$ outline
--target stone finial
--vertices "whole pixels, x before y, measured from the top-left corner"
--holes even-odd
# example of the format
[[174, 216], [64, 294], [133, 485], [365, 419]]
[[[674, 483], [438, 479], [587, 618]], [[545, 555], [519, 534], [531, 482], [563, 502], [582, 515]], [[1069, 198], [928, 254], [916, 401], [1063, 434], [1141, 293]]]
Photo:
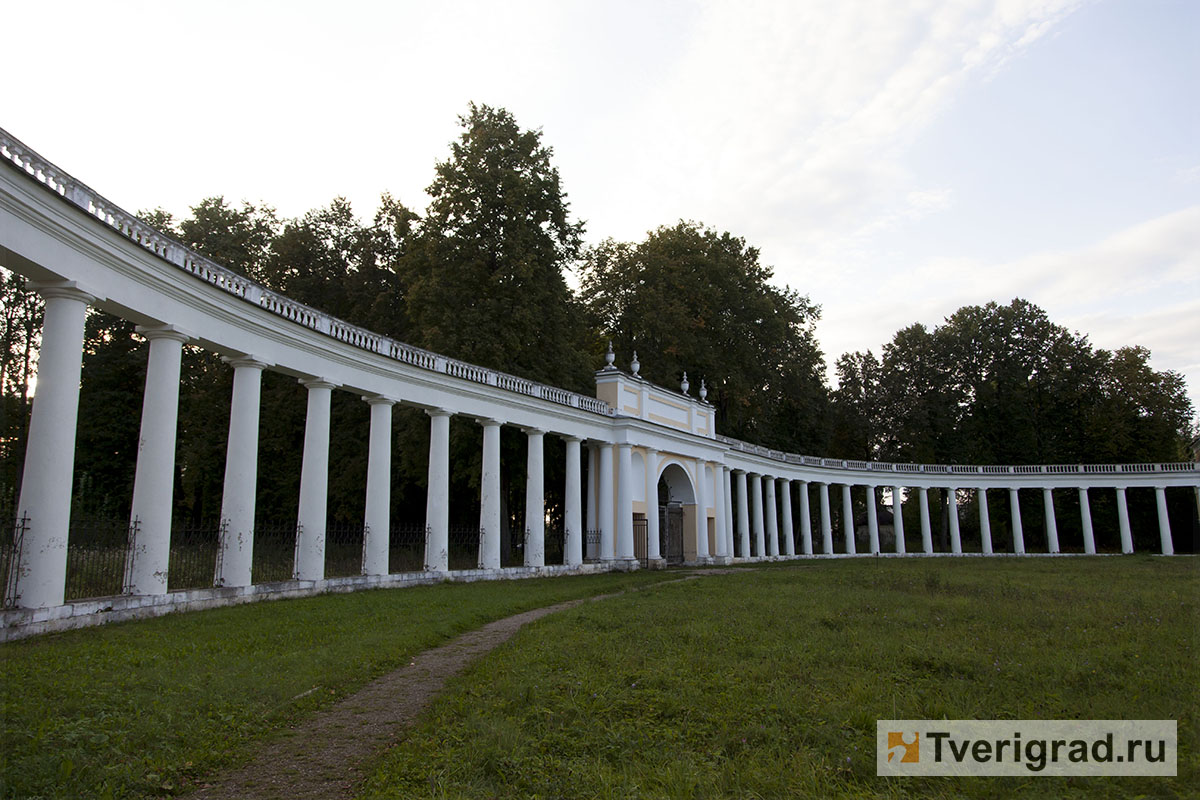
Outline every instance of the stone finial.
[[705, 401], [708, 393], [705, 380], [703, 378], [701, 384], [699, 391], [699, 397], [701, 401]]
[[686, 395], [688, 392], [690, 385], [687, 378], [687, 374], [688, 373], [684, 372], [680, 388], [682, 393]]
[[633, 376], [638, 376], [640, 368], [640, 363], [638, 359], [636, 349], [633, 353], [633, 359], [631, 363], [631, 372]]
[[614, 369], [615, 353], [614, 353], [611, 340], [608, 343], [608, 347], [606, 355], [605, 354], [606, 369]]

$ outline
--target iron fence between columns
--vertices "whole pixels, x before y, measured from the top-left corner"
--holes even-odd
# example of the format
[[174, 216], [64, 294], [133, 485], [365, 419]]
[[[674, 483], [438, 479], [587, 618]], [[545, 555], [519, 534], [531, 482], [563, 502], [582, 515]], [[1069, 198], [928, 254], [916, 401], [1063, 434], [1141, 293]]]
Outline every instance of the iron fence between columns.
[[422, 571], [424, 564], [424, 556], [426, 529], [424, 523], [399, 523], [391, 525], [389, 540], [389, 561], [388, 570], [390, 574]]
[[585, 562], [592, 563], [600, 561], [599, 549], [601, 536], [599, 529], [591, 529], [586, 531], [585, 536], [583, 557]]
[[103, 515], [72, 513], [68, 535], [65, 602], [121, 594], [128, 581], [129, 557], [130, 545], [140, 526], [140, 521]]
[[481, 536], [483, 531], [477, 526], [450, 526], [448, 533], [448, 558], [450, 570], [478, 569]]
[[344, 577], [362, 574], [363, 552], [367, 527], [364, 523], [331, 522], [326, 525], [325, 550], [325, 577]]
[[634, 549], [635, 555], [643, 568], [649, 567], [648, 550], [648, 521], [645, 517], [633, 519], [633, 527]]
[[176, 520], [172, 525], [168, 573], [168, 592], [209, 587], [213, 585], [219, 549], [219, 543], [227, 524], [219, 520]]
[[555, 527], [546, 529], [544, 536], [544, 564], [549, 565], [560, 565], [564, 563], [565, 543], [565, 532], [563, 528]]
[[0, 519], [0, 578], [4, 579], [2, 601], [3, 608], [12, 608], [15, 604], [15, 593], [17, 576], [20, 565], [20, 551], [23, 535], [28, 526], [28, 517], [24, 516], [17, 520], [11, 511], [3, 509]]
[[253, 534], [253, 545], [251, 579], [253, 584], [287, 581], [293, 578], [295, 559], [295, 549], [299, 540], [299, 527], [295, 521], [264, 520], [256, 522]]

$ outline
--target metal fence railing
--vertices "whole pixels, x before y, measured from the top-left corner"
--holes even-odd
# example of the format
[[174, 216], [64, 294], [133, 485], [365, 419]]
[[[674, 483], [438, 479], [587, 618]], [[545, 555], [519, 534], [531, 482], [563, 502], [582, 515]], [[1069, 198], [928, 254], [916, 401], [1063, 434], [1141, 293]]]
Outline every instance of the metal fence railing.
[[633, 519], [634, 554], [643, 568], [649, 567], [648, 550], [648, 522], [645, 517]]
[[298, 539], [298, 525], [293, 521], [281, 521], [263, 520], [256, 523], [253, 539], [252, 568], [252, 583], [256, 584], [291, 580], [294, 574], [295, 550]]
[[556, 528], [546, 528], [544, 536], [544, 563], [547, 565], [560, 565], [564, 563], [565, 538], [565, 533], [563, 529], [555, 527]]
[[600, 531], [597, 529], [586, 530], [584, 545], [584, 561], [590, 563], [598, 562], [600, 559]]
[[168, 591], [205, 588], [213, 586], [220, 540], [224, 525], [220, 520], [194, 521], [177, 520], [172, 524], [168, 576]]
[[480, 543], [482, 532], [478, 526], [451, 526], [448, 531], [449, 545], [448, 554], [449, 570], [457, 570], [476, 569], [479, 564]]
[[423, 523], [397, 523], [391, 525], [389, 540], [389, 563], [388, 570], [390, 574], [421, 571], [424, 567], [426, 528]]
[[2, 606], [9, 609], [15, 605], [16, 578], [20, 565], [20, 551], [22, 538], [28, 524], [28, 518], [16, 519], [10, 510], [2, 510], [3, 517], [0, 517], [0, 578], [3, 582]]
[[65, 602], [121, 594], [127, 582], [128, 556], [130, 543], [138, 528], [138, 521], [101, 515], [73, 513], [69, 526], [65, 594]]
[[342, 577], [362, 574], [363, 554], [366, 526], [362, 523], [335, 522], [327, 524], [325, 543], [325, 578]]

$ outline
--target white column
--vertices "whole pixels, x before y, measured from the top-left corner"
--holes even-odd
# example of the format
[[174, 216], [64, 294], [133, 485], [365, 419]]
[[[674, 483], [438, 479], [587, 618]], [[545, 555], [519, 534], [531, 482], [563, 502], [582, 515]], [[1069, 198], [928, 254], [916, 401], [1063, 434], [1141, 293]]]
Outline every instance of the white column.
[[1043, 487], [1043, 495], [1045, 519], [1045, 527], [1048, 545], [1048, 552], [1052, 554], [1056, 554], [1060, 552], [1060, 547], [1058, 535], [1052, 489]]
[[1164, 487], [1155, 487], [1161, 546], [1162, 555], [1174, 555], [1174, 551]]
[[1128, 514], [1125, 487], [1117, 487], [1116, 492], [1117, 510], [1120, 536], [1122, 551], [1125, 554], [1130, 554], [1134, 551]]
[[948, 511], [949, 524], [951, 543], [951, 552], [954, 554], [962, 554], [960, 525], [957, 501], [957, 489], [951, 486], [947, 491]]
[[800, 503], [801, 531], [801, 538], [802, 554], [811, 556], [813, 552], [809, 490], [809, 481], [800, 481], [799, 495]]
[[599, 474], [598, 523], [600, 531], [599, 558], [603, 560], [612, 560], [614, 556], [614, 527], [613, 444], [601, 443], [598, 468]]
[[581, 505], [582, 494], [581, 487], [581, 438], [573, 436], [564, 437], [566, 449], [564, 500], [564, 563], [568, 566], [575, 566], [582, 563], [583, 556], [582, 545], [583, 539]]
[[635, 560], [635, 554], [633, 534], [632, 505], [633, 492], [632, 487], [632, 446], [628, 443], [622, 443], [617, 446], [618, 453], [616, 527], [616, 560], [630, 562]]
[[658, 496], [658, 474], [657, 470], [659, 455], [657, 450], [647, 449], [644, 454], [645, 464], [645, 482], [647, 533], [647, 560], [652, 564], [662, 560], [660, 545], [660, 526]]
[[67, 284], [53, 286], [28, 282], [26, 286], [39, 292], [45, 301], [38, 371], [25, 458], [21, 492], [17, 510], [17, 522], [26, 517], [27, 526], [20, 544], [15, 580], [15, 603], [22, 608], [36, 608], [63, 605], [65, 594], [66, 569], [84, 327], [88, 304], [94, 298]]
[[722, 560], [726, 559], [729, 554], [726, 549], [727, 536], [725, 511], [727, 499], [724, 489], [723, 466], [713, 462], [713, 486], [714, 496], [713, 500], [715, 535], [715, 551], [712, 555]]
[[920, 487], [918, 490], [920, 524], [923, 550], [926, 554], [934, 553], [927, 492], [926, 487]]
[[362, 573], [366, 575], [387, 575], [389, 570], [391, 456], [393, 400], [381, 396], [365, 397], [370, 409], [370, 418], [364, 523], [364, 540]]
[[875, 486], [867, 486], [867, 540], [871, 547], [871, 555], [875, 556], [879, 555], [879, 512], [875, 504]]
[[214, 585], [233, 587], [250, 586], [251, 578], [256, 496], [261, 379], [265, 364], [249, 358], [229, 359], [234, 372], [221, 512], [222, 526]]
[[986, 555], [993, 555], [993, 547], [990, 524], [990, 518], [988, 507], [987, 493], [986, 488], [978, 488], [978, 495], [979, 513], [980, 519], [982, 552]]
[[732, 559], [735, 554], [734, 538], [735, 530], [733, 515], [733, 502], [731, 471], [729, 467], [722, 467], [726, 541], [725, 549], [727, 557]]
[[898, 554], [906, 554], [906, 547], [903, 518], [902, 495], [901, 487], [897, 486], [892, 486], [893, 506], [894, 529], [895, 537], [895, 552]]
[[297, 518], [297, 544], [295, 552], [294, 577], [299, 580], [320, 580], [324, 579], [325, 541], [327, 509], [328, 459], [330, 433], [331, 383], [320, 379], [300, 381], [307, 389], [307, 410]]
[[784, 539], [784, 556], [795, 557], [795, 532], [792, 512], [791, 493], [791, 481], [783, 477], [780, 481], [783, 535]]
[[529, 567], [542, 567], [545, 563], [544, 537], [545, 533], [544, 472], [544, 431], [536, 429], [526, 429], [527, 439], [527, 471], [526, 490], [524, 566]]
[[427, 493], [425, 570], [432, 572], [448, 572], [449, 484], [449, 423], [452, 412], [442, 409], [429, 409], [425, 411], [431, 417], [430, 449], [428, 464], [428, 484]]
[[765, 558], [764, 508], [763, 510], [762, 479], [760, 475], [751, 473], [752, 484], [751, 489], [751, 522], [754, 535], [755, 555], [758, 559]]
[[[587, 446], [588, 459], [587, 478], [587, 518], [585, 531], [590, 533], [598, 531], [598, 505], [597, 500], [598, 478], [598, 457], [597, 446], [590, 442]], [[585, 557], [589, 559], [599, 559], [599, 548], [598, 541], [593, 541], [588, 544], [585, 539]]]
[[1093, 527], [1087, 487], [1078, 488], [1082, 528], [1083, 532], [1084, 548], [1086, 554], [1095, 554], [1096, 552]]
[[1023, 556], [1026, 552], [1023, 531], [1023, 526], [1019, 502], [1019, 489], [1010, 487], [1009, 490], [1010, 512], [1012, 523], [1014, 546], [1014, 554]]
[[746, 483], [746, 471], [738, 469], [737, 478], [738, 506], [738, 544], [743, 558], [750, 558], [750, 502], [747, 498]]
[[765, 502], [767, 553], [771, 558], [779, 558], [779, 537], [775, 479], [773, 476], [764, 476], [766, 493]]
[[128, 554], [125, 593], [139, 595], [161, 595], [167, 592], [170, 545], [179, 390], [182, 347], [188, 337], [168, 327], [139, 330], [149, 342], [148, 362], [130, 521], [133, 538]]
[[820, 514], [821, 516], [820, 523], [821, 527], [823, 552], [828, 555], [833, 553], [833, 547], [828, 488], [828, 483], [822, 481], [819, 485]]
[[707, 494], [706, 462], [702, 460], [697, 460], [696, 465], [697, 470], [696, 493], [696, 544], [697, 560], [701, 563], [707, 563], [711, 561], [708, 545], [708, 524], [707, 509], [709, 502]]
[[485, 418], [479, 420], [483, 430], [480, 496], [480, 519], [479, 526], [482, 533], [478, 562], [481, 569], [501, 569], [501, 431], [502, 423], [498, 420]]
[[851, 491], [851, 485], [847, 484], [842, 484], [842, 515], [845, 551], [848, 554], [856, 554], [856, 546], [854, 538], [854, 530], [853, 509]]

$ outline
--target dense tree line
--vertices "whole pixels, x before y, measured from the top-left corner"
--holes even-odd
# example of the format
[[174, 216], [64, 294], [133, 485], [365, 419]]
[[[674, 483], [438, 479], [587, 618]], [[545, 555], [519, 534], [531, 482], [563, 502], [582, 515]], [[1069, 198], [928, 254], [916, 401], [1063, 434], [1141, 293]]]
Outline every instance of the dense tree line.
[[[871, 352], [844, 354], [836, 362], [838, 386], [830, 389], [815, 333], [820, 307], [794, 289], [776, 286], [757, 249], [740, 237], [689, 221], [658, 227], [639, 242], [606, 241], [586, 248], [584, 223], [573, 218], [549, 147], [502, 109], [470, 105], [446, 160], [437, 164], [423, 215], [385, 194], [372, 220], [363, 223], [341, 197], [296, 219], [281, 219], [271, 207], [207, 197], [178, 220], [160, 209], [142, 213], [150, 223], [237, 272], [347, 321], [450, 356], [588, 394], [609, 340], [626, 366], [636, 350], [646, 379], [674, 388], [686, 371], [695, 392], [704, 381], [722, 433], [785, 450], [842, 457], [949, 463], [1022, 463], [1183, 460], [1194, 414], [1179, 374], [1152, 370], [1145, 348], [1097, 349], [1026, 301], [962, 308], [933, 330], [917, 324], [899, 331], [877, 359]], [[132, 324], [97, 310], [87, 320], [76, 473], [77, 508], [115, 515], [129, 513], [147, 349]], [[216, 355], [190, 346], [185, 349], [176, 478], [177, 516], [199, 521], [219, 514], [232, 372]], [[40, 303], [17, 276], [4, 272], [0, 338], [0, 505], [11, 506], [17, 490], [40, 325]], [[296, 515], [306, 391], [291, 378], [268, 371], [263, 384], [258, 502], [260, 519], [288, 520]], [[332, 519], [361, 520], [366, 467], [367, 406], [348, 392], [334, 392], [329, 509]], [[401, 519], [423, 519], [428, 420], [419, 410], [397, 407], [392, 515]], [[470, 526], [476, 519], [481, 435], [474, 421], [455, 418], [452, 427], [453, 522]], [[503, 429], [505, 518], [521, 524], [525, 438], [518, 430]], [[561, 505], [561, 442], [547, 436], [547, 503], [553, 515]], [[571, 269], [579, 276], [577, 293], [567, 285]]]

